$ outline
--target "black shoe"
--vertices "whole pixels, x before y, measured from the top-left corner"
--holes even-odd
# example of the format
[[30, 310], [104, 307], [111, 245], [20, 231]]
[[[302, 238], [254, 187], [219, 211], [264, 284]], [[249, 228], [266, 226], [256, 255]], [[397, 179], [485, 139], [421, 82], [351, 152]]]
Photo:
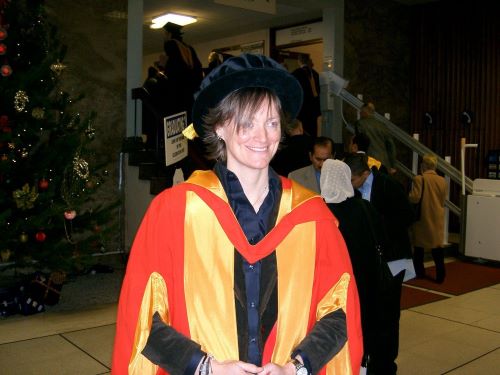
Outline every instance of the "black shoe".
[[413, 251], [413, 263], [416, 274], [416, 279], [421, 279], [425, 278], [424, 257], [424, 249], [419, 247], [415, 247]]
[[438, 248], [439, 249], [432, 249], [432, 253], [433, 259], [435, 263], [436, 273], [436, 277], [435, 282], [441, 285], [444, 281], [446, 273], [445, 270], [444, 255], [443, 250]]
[[438, 284], [443, 284], [445, 279], [445, 276], [443, 275], [438, 275], [440, 276], [436, 276], [435, 282]]

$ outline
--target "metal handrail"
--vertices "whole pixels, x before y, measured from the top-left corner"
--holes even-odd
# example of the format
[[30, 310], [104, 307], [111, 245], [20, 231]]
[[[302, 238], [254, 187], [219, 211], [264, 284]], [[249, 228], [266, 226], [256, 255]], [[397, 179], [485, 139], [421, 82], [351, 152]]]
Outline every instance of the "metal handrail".
[[[400, 161], [396, 160], [396, 168], [402, 172], [405, 176], [411, 179], [412, 179], [415, 174], [408, 167], [402, 163]], [[448, 200], [445, 200], [445, 206], [450, 209], [450, 211], [456, 215], [457, 216], [461, 216], [461, 212], [462, 212], [461, 208], [452, 202]]]
[[[359, 111], [364, 104], [361, 100], [349, 93], [345, 88], [349, 82], [332, 71], [324, 72], [326, 81], [328, 82], [329, 89], [332, 94], [337, 96], [357, 110]], [[384, 124], [388, 130], [395, 138], [415, 152], [422, 156], [433, 151], [422, 144], [379, 113], [375, 112], [375, 118]], [[462, 179], [462, 172], [453, 166], [441, 157], [437, 156], [437, 169], [449, 177], [455, 182], [460, 185], [465, 184], [465, 191], [472, 192], [473, 183], [471, 179], [466, 176]], [[396, 160], [396, 168], [402, 172], [407, 177], [412, 179], [415, 174], [400, 161]], [[451, 212], [460, 217], [462, 213], [462, 209], [449, 200], [445, 200], [445, 205]], [[353, 126], [346, 123], [346, 126], [349, 131], [354, 132]]]
[[[374, 117], [385, 125], [389, 131], [395, 138], [415, 152], [422, 156], [429, 153], [433, 153], [433, 151], [415, 139], [406, 132], [380, 114], [376, 112], [375, 113]], [[437, 169], [450, 177], [450, 179], [460, 185], [462, 184], [462, 175], [461, 171], [451, 165], [442, 158], [437, 155]], [[357, 110], [360, 110], [364, 103], [356, 97], [351, 94], [343, 88], [338, 93], [333, 92]], [[465, 176], [465, 187], [468, 192], [472, 192], [473, 180]], [[404, 164], [398, 163], [398, 168]]]

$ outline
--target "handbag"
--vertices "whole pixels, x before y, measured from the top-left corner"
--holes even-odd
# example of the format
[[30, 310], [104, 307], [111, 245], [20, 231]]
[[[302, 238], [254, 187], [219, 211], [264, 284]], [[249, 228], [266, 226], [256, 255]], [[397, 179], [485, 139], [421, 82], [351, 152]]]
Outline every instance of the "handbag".
[[376, 272], [377, 278], [377, 290], [387, 290], [392, 282], [394, 278], [390, 269], [387, 263], [384, 258], [383, 249], [381, 244], [375, 231], [372, 221], [370, 217], [370, 213], [364, 204], [362, 204], [363, 209], [365, 212], [371, 236], [375, 245]]
[[425, 187], [425, 179], [422, 175], [422, 188], [420, 197], [418, 202], [413, 204], [412, 205], [413, 208], [415, 221], [419, 221], [421, 218], [421, 207], [423, 196], [424, 191]]

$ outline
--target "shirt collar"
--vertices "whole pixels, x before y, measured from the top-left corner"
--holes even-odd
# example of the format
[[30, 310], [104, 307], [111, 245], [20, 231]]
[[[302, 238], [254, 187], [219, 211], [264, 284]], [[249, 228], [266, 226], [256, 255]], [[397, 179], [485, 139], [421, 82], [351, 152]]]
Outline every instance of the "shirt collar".
[[[242, 192], [242, 188], [238, 178], [234, 173], [227, 168], [226, 164], [221, 162], [217, 162], [214, 167], [214, 171], [220, 180], [226, 194], [228, 198], [229, 202], [233, 201], [235, 197], [234, 193], [236, 193], [235, 189]], [[278, 174], [270, 167], [268, 168], [269, 174], [269, 189], [275, 198], [281, 197], [281, 180]]]
[[371, 171], [369, 175], [366, 179], [362, 186], [358, 189], [362, 195], [362, 198], [369, 201], [370, 199], [372, 186], [373, 180], [373, 174]]

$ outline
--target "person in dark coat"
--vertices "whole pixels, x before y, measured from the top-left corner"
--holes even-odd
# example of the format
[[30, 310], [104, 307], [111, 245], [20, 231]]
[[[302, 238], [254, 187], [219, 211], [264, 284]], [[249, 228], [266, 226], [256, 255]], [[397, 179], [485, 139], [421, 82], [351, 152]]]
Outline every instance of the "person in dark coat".
[[397, 371], [396, 359], [398, 355], [399, 338], [400, 301], [403, 281], [415, 276], [415, 271], [413, 266], [411, 245], [409, 235], [409, 228], [414, 221], [414, 213], [403, 187], [400, 183], [388, 174], [378, 172], [375, 168], [370, 170], [367, 163], [367, 155], [357, 154], [350, 154], [344, 160], [350, 167], [352, 175], [351, 180], [353, 187], [361, 193], [362, 198], [370, 201], [379, 214], [383, 224], [383, 230], [387, 239], [384, 256], [390, 267], [394, 277], [390, 286], [383, 294], [380, 299], [381, 306], [378, 310], [379, 319], [379, 329], [377, 333], [377, 344], [371, 360], [372, 374], [383, 375], [395, 375]]
[[360, 113], [360, 118], [354, 125], [356, 134], [362, 133], [366, 134], [370, 141], [368, 149], [366, 151], [367, 155], [372, 157], [380, 161], [390, 174], [394, 174], [396, 172], [395, 168], [396, 156], [396, 147], [392, 136], [389, 132], [384, 123], [375, 118], [375, 108], [374, 104], [370, 102], [362, 106]]
[[321, 116], [319, 92], [320, 94], [319, 75], [312, 67], [312, 61], [309, 56], [301, 54], [299, 57], [299, 63], [300, 67], [293, 71], [292, 73], [299, 82], [303, 89], [304, 95], [303, 105], [297, 117], [302, 123], [306, 133], [314, 137], [318, 136], [318, 117]]
[[[193, 47], [183, 42], [182, 35], [182, 26], [171, 23], [167, 23], [164, 27], [165, 33], [164, 51], [166, 57], [163, 69], [164, 74], [167, 78], [166, 96], [164, 104], [165, 116], [171, 115], [186, 111], [187, 117], [187, 124], [191, 124], [191, 116], [194, 99], [194, 95], [198, 90], [203, 76], [202, 65]], [[173, 165], [167, 166], [165, 172], [167, 179], [167, 187], [172, 186], [174, 174], [176, 169], [181, 168], [185, 181], [195, 169], [201, 169], [205, 170], [211, 168], [213, 164], [204, 157], [204, 145], [198, 140], [188, 140], [188, 157]], [[159, 131], [161, 140], [163, 140], [163, 128]]]
[[[143, 103], [142, 120], [142, 134], [146, 136], [146, 146], [150, 149], [155, 149], [157, 145], [158, 133], [160, 127], [158, 117], [165, 115], [165, 104], [168, 100], [168, 81], [162, 69], [160, 69], [156, 66], [150, 66], [148, 69], [148, 75], [143, 84], [143, 88], [149, 96], [149, 102], [144, 104]], [[155, 65], [158, 65], [158, 61]]]
[[[183, 63], [183, 70], [186, 66], [189, 71], [189, 80], [184, 79], [184, 83], [189, 89], [192, 95], [197, 92], [203, 78], [203, 69], [200, 61], [194, 48], [183, 41], [182, 30], [182, 26], [169, 22], [164, 27], [165, 36], [164, 47], [165, 53], [169, 56], [169, 51], [178, 52], [175, 50], [178, 50], [181, 56]], [[175, 44], [177, 48], [173, 48]], [[168, 60], [166, 65], [169, 65]], [[179, 68], [177, 65], [175, 68]]]
[[354, 196], [354, 190], [351, 183], [351, 172], [349, 166], [340, 160], [328, 159], [323, 164], [320, 182], [321, 194], [327, 205], [339, 222], [339, 228], [346, 243], [351, 260], [360, 298], [361, 320], [363, 333], [364, 355], [364, 364], [369, 366], [369, 360], [376, 347], [377, 313], [377, 302], [380, 294], [377, 273], [378, 263], [376, 249], [377, 244], [384, 248], [386, 243], [379, 215], [369, 201]]
[[289, 173], [293, 171], [307, 166], [311, 164], [309, 153], [312, 148], [314, 140], [310, 135], [304, 133], [303, 127], [300, 120], [296, 119], [288, 124], [285, 128], [285, 137], [271, 163], [271, 165], [278, 174], [282, 176], [288, 176]]

